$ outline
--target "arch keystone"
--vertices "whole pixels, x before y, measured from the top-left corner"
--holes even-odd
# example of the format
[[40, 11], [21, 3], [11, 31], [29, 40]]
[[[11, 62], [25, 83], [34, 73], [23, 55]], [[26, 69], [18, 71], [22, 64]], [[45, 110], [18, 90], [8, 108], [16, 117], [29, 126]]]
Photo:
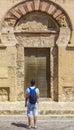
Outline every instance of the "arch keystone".
[[39, 8], [40, 1], [36, 0], [34, 0], [35, 11], [36, 10], [40, 9]]

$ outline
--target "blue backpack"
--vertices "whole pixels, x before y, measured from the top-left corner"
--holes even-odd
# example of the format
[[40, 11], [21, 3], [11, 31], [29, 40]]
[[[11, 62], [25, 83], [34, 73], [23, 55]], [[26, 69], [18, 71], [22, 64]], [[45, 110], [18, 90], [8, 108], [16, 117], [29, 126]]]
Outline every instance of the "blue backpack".
[[36, 88], [33, 89], [29, 88], [30, 91], [29, 96], [29, 101], [31, 104], [35, 104], [37, 101], [37, 99]]

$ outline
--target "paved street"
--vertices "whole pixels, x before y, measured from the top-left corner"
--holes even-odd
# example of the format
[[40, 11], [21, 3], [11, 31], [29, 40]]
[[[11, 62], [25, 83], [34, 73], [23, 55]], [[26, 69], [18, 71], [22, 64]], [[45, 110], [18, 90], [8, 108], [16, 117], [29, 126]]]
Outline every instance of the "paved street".
[[[70, 120], [71, 119], [67, 120], [68, 119], [65, 120], [61, 119], [63, 120], [59, 119], [61, 120], [54, 119], [56, 120], [50, 120], [52, 119], [48, 120], [38, 120], [38, 125], [37, 130], [74, 130], [74, 119]], [[17, 120], [13, 119], [0, 119], [0, 130], [27, 130], [28, 129], [27, 126], [27, 120], [25, 119], [26, 120], [20, 119], [15, 119]], [[31, 130], [34, 130], [32, 127]]]

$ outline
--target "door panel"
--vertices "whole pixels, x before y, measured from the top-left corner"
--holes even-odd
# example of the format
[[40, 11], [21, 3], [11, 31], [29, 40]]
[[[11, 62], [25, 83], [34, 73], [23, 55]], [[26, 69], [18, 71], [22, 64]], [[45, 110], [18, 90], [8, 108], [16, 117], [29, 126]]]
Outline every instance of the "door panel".
[[30, 86], [30, 83], [31, 79], [35, 79], [36, 83], [36, 86], [39, 88], [40, 92], [40, 97], [49, 97], [50, 95], [50, 50], [48, 49], [41, 49], [29, 48], [25, 48], [25, 89]]

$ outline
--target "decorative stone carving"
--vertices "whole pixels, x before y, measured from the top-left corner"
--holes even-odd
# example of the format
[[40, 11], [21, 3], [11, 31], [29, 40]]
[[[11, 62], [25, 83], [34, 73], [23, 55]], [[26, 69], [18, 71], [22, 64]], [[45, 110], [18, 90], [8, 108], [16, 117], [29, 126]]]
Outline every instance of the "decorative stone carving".
[[67, 27], [66, 17], [64, 15], [61, 19], [60, 17], [58, 21], [60, 26], [63, 27]]
[[15, 29], [18, 31], [40, 31], [38, 32], [42, 31], [47, 30], [47, 26], [44, 26], [40, 23], [35, 22], [37, 21], [30, 21], [24, 24], [25, 23], [23, 23]]
[[14, 33], [14, 31], [13, 27], [14, 29], [15, 19], [5, 19], [4, 23], [2, 25], [1, 33], [4, 34], [10, 33]]
[[[19, 19], [28, 12], [30, 12], [35, 10], [38, 11], [36, 10], [41, 11], [43, 11], [49, 14], [50, 16], [51, 14], [53, 18], [55, 15], [55, 19], [60, 15], [64, 13], [63, 12], [61, 8], [59, 7], [57, 7], [59, 6], [52, 3], [53, 2], [48, 2], [36, 0], [33, 1], [33, 0], [29, 1], [26, 1], [18, 4], [18, 5], [11, 9], [7, 15], [8, 17], [12, 18], [13, 16], [14, 20], [16, 17], [16, 20]], [[58, 9], [60, 13], [61, 14], [58, 14]], [[62, 1], [64, 0], [60, 0]]]
[[20, 44], [21, 44], [25, 47], [50, 47], [54, 45], [54, 43], [55, 35], [46, 34], [45, 36], [40, 36], [39, 34], [35, 36], [34, 34], [30, 34], [29, 36], [25, 36], [24, 34], [22, 35], [17, 35], [16, 37]]
[[38, 12], [40, 13], [35, 12], [37, 13], [32, 13], [27, 15], [27, 16], [23, 18], [16, 24], [15, 28], [15, 32], [51, 32], [55, 31], [55, 33], [58, 29], [58, 26], [56, 22], [50, 17], [49, 16], [44, 14], [45, 13]]
[[[13, 35], [13, 39], [8, 37], [6, 34], [5, 39], [5, 41], [2, 37], [1, 41], [2, 39], [2, 43], [6, 44], [8, 42], [11, 42], [11, 44], [16, 43], [16, 40], [14, 34], [14, 28], [17, 22], [17, 19], [19, 22], [24, 15], [25, 17], [29, 14], [34, 13], [33, 15], [37, 13], [37, 11], [39, 15], [40, 11], [42, 16], [42, 12], [43, 13], [48, 14], [53, 20], [51, 23], [53, 23], [53, 21], [55, 21], [56, 24], [54, 24], [55, 25], [57, 24], [57, 26], [59, 23], [59, 30], [56, 30], [60, 32], [60, 28], [60, 27], [63, 28], [64, 26], [66, 31], [68, 27], [69, 32], [67, 36], [69, 37], [67, 38], [70, 38], [71, 34], [71, 30], [70, 27], [71, 23], [69, 19], [68, 18], [67, 14], [65, 13], [64, 12], [56, 3], [56, 5], [50, 1], [51, 2], [45, 2], [44, 0], [42, 1], [35, 1], [37, 0], [33, 1], [33, 0], [31, 1], [25, 1], [21, 3], [20, 3], [11, 9], [10, 10], [7, 14], [4, 20], [4, 22], [6, 22], [4, 27], [2, 26], [1, 32], [4, 33], [4, 32], [6, 33], [11, 32]], [[34, 32], [39, 31], [45, 32], [47, 31], [52, 32], [53, 28], [51, 25], [50, 27], [50, 22], [51, 20], [48, 21], [47, 18], [46, 19], [43, 15], [42, 18], [43, 16], [43, 20], [42, 21], [46, 20], [47, 22], [48, 23], [44, 26], [43, 27], [44, 23], [40, 24], [38, 20], [40, 19], [37, 16], [37, 23], [35, 19], [35, 21], [33, 21], [26, 20], [28, 21], [25, 25], [22, 21], [21, 26], [17, 26], [15, 30], [15, 31], [19, 32], [18, 31], [22, 32], [31, 31], [36, 31]], [[61, 33], [60, 33], [57, 43], [57, 44], [61, 43], [60, 42], [59, 42], [62, 36], [61, 37]], [[35, 29], [32, 25], [31, 27], [32, 23], [33, 22], [34, 26], [36, 22], [37, 25], [38, 23], [38, 25]], [[48, 11], [50, 10], [50, 7], [52, 4], [54, 9], [52, 11]], [[65, 39], [62, 43], [64, 42], [64, 46], [65, 44], [66, 45], [69, 43], [67, 42], [71, 40], [69, 39], [68, 40], [66, 43], [66, 44], [65, 43]], [[57, 28], [56, 26], [56, 28], [55, 31]], [[63, 34], [63, 29], [62, 32]], [[68, 22], [69, 20], [69, 24]], [[27, 25], [27, 29], [26, 27]], [[6, 43], [5, 42], [6, 40]]]
[[74, 87], [70, 86], [68, 87], [63, 87], [63, 91], [64, 95], [63, 94], [64, 98], [64, 101], [74, 101]]
[[18, 94], [17, 99], [18, 101], [22, 101], [23, 100], [24, 102], [24, 92], [25, 91], [21, 92]]
[[8, 101], [9, 99], [9, 88], [0, 88], [0, 101]]

